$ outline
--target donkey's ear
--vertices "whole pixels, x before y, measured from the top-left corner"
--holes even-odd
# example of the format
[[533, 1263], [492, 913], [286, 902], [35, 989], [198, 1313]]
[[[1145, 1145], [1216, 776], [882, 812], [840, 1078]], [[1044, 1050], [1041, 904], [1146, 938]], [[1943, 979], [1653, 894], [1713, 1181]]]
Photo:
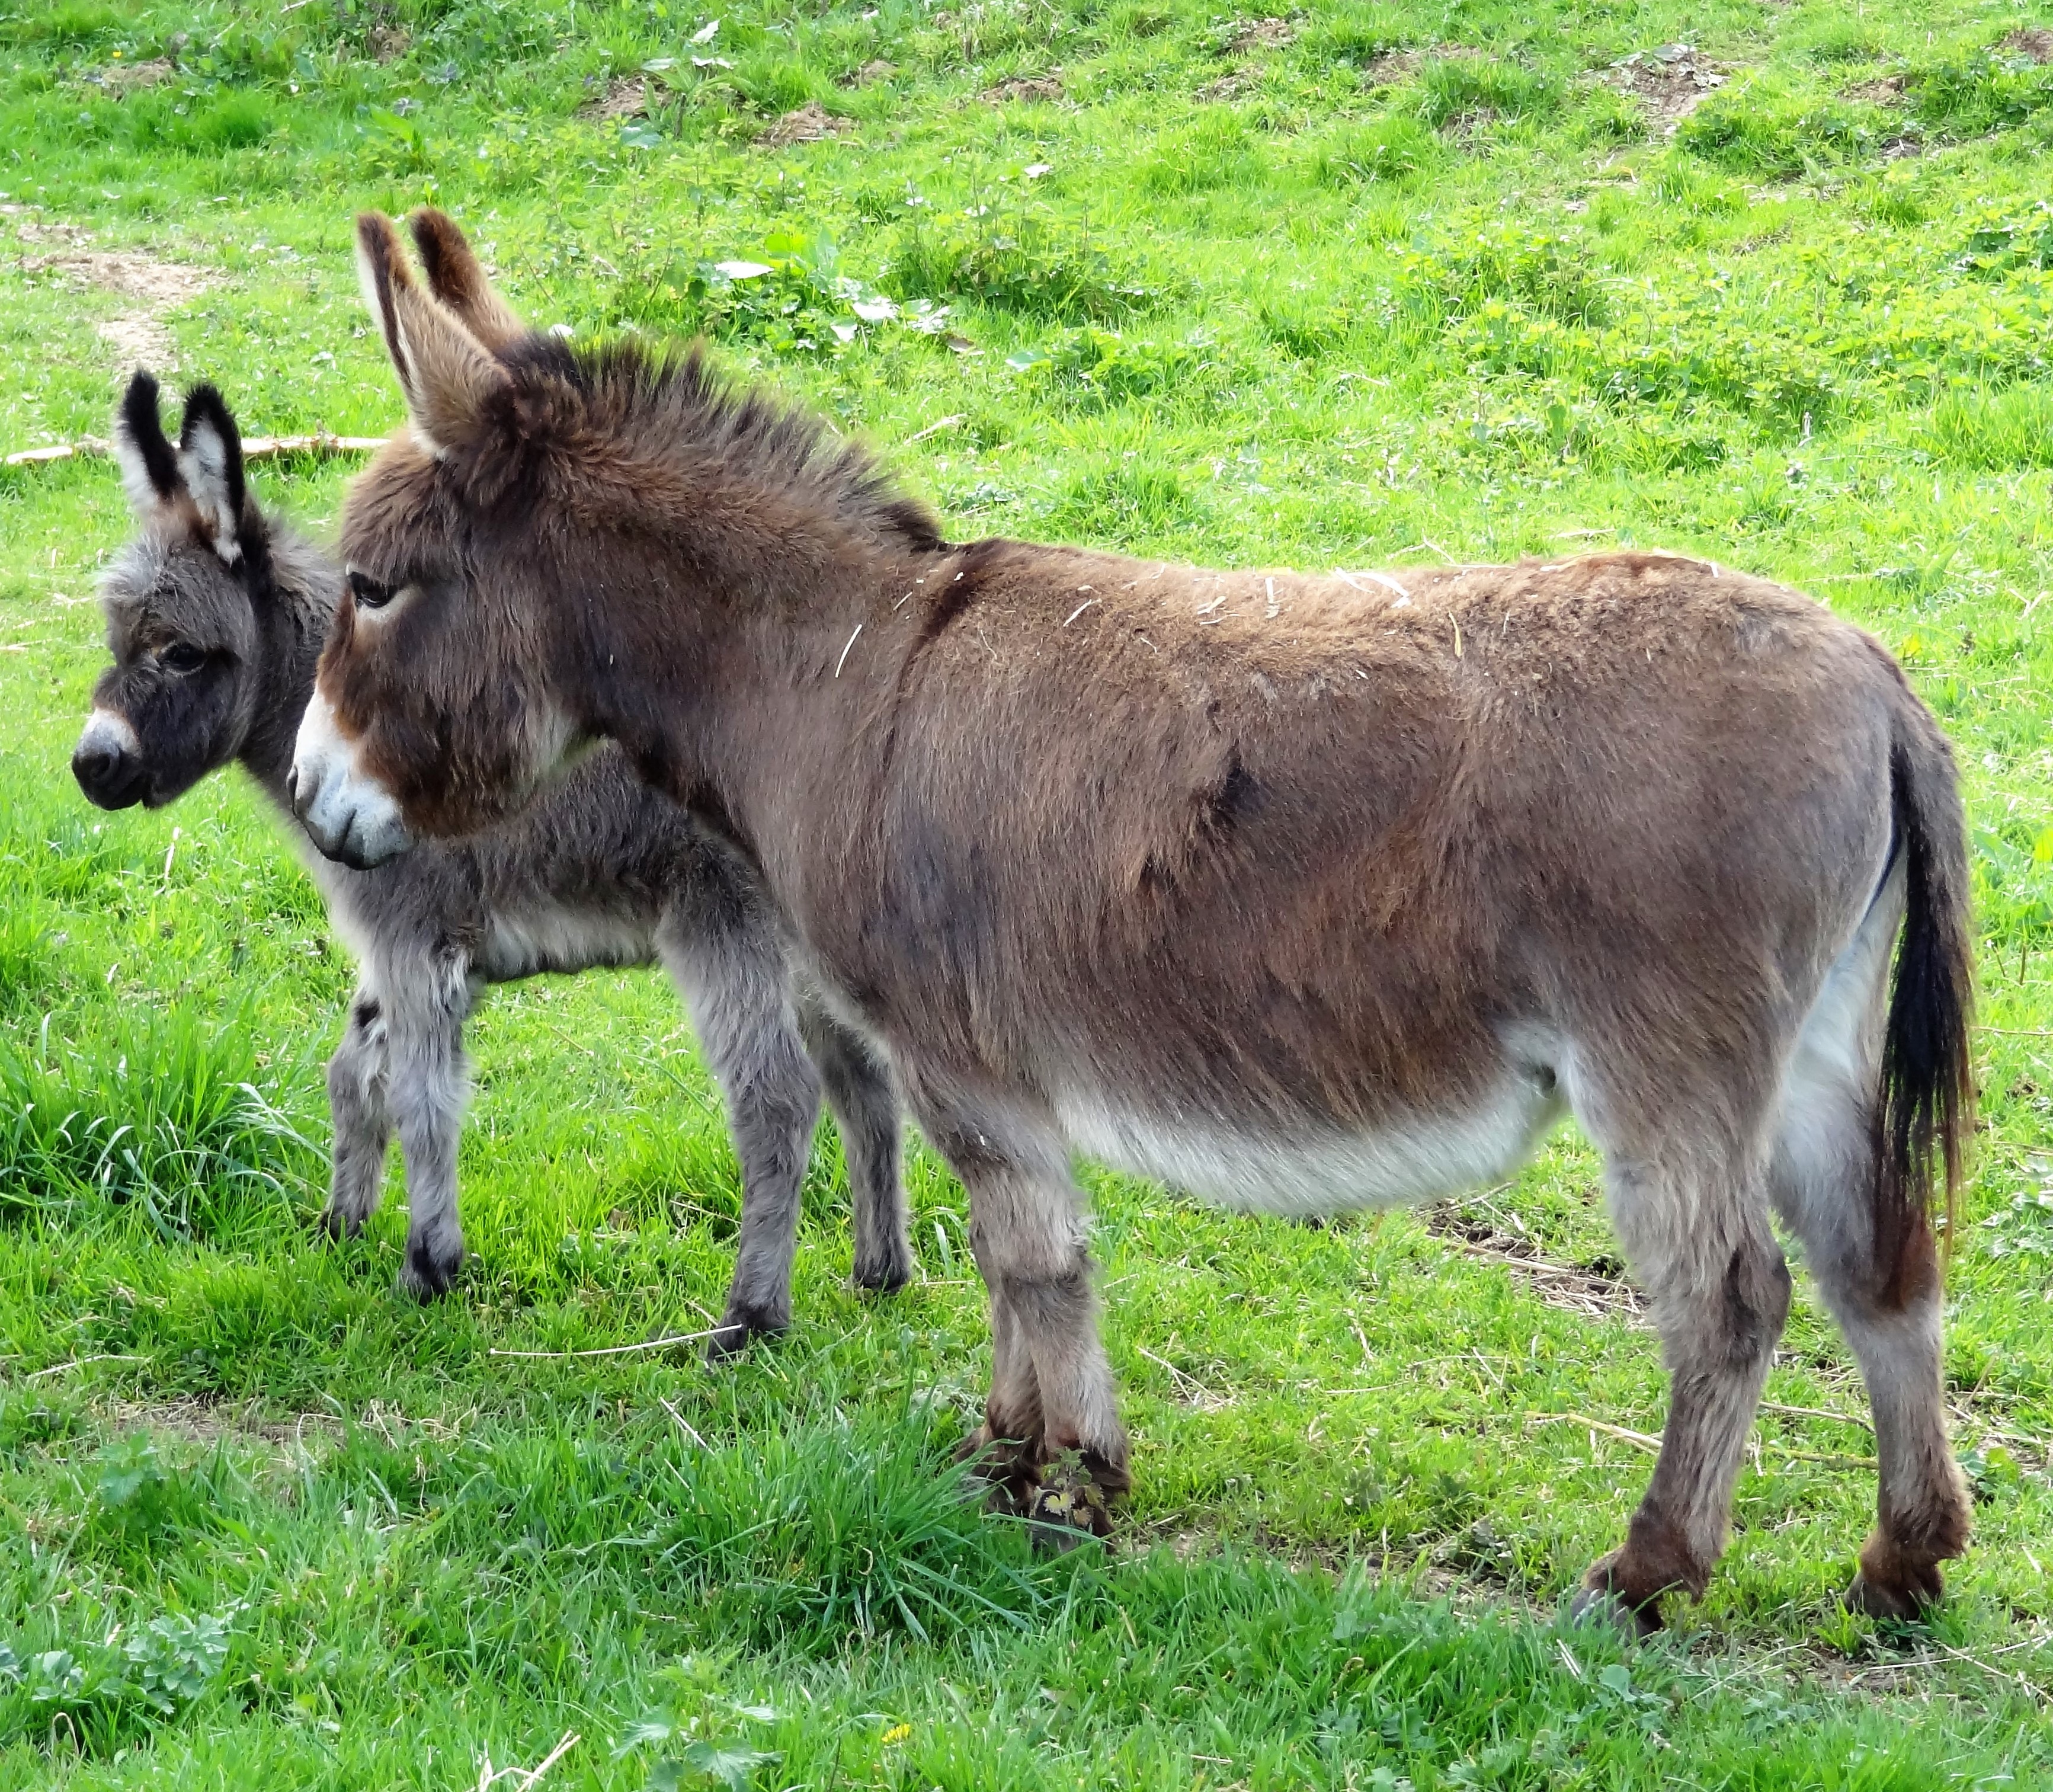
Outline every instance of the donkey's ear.
[[520, 318], [497, 293], [461, 230], [444, 212], [425, 206], [411, 214], [409, 224], [431, 294], [453, 313], [487, 350], [496, 352], [524, 335], [527, 328]]
[[139, 517], [147, 517], [175, 498], [180, 484], [175, 455], [164, 434], [160, 415], [159, 383], [148, 371], [137, 368], [114, 418], [114, 450], [130, 502]]
[[234, 564], [241, 554], [241, 532], [245, 497], [244, 462], [237, 426], [222, 395], [210, 383], [202, 383], [187, 392], [177, 459], [179, 473], [210, 536], [216, 552], [225, 564]]
[[426, 450], [440, 458], [477, 441], [485, 429], [491, 402], [511, 380], [479, 340], [449, 311], [417, 284], [403, 257], [396, 230], [389, 218], [367, 212], [358, 219], [359, 274], [367, 303], [377, 319], [406, 399], [414, 434]]

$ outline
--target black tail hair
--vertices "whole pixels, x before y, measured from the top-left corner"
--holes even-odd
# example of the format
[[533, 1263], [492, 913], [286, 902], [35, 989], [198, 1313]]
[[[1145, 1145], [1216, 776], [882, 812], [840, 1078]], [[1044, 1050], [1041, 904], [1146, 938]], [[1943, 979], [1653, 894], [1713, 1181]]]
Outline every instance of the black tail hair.
[[1913, 1291], [1935, 1197], [1934, 1157], [1942, 1175], [1949, 1254], [1967, 1140], [1973, 1130], [1975, 1101], [1970, 1047], [1973, 1000], [1972, 939], [1965, 819], [1950, 752], [1930, 717], [1919, 705], [1910, 726], [1899, 726], [1891, 753], [1892, 803], [1896, 843], [1905, 872], [1905, 908], [1885, 1026], [1877, 1122], [1880, 1134], [1874, 1197], [1875, 1262], [1885, 1276], [1885, 1297], [1900, 1305]]

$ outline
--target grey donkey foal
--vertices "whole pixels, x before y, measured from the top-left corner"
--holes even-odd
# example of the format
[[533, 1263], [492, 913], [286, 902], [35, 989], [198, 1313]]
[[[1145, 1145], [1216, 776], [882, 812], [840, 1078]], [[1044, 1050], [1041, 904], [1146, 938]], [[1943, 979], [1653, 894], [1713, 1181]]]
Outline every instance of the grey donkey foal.
[[726, 1102], [744, 1174], [744, 1208], [736, 1275], [713, 1348], [726, 1350], [787, 1326], [800, 1189], [823, 1090], [841, 1130], [852, 1191], [858, 1285], [888, 1291], [911, 1278], [897, 1093], [884, 1062], [794, 982], [775, 914], [740, 858], [630, 773], [617, 748], [602, 748], [517, 822], [461, 843], [424, 849], [368, 872], [347, 869], [314, 852], [286, 801], [293, 742], [343, 583], [340, 572], [310, 544], [264, 513], [246, 492], [239, 436], [230, 412], [210, 384], [190, 391], [177, 446], [163, 435], [156, 380], [139, 370], [116, 419], [116, 454], [141, 527], [105, 576], [100, 591], [114, 663], [102, 675], [72, 764], [83, 792], [103, 808], [166, 804], [230, 760], [241, 763], [279, 811], [363, 970], [343, 1041], [328, 1067], [335, 1139], [329, 1229], [353, 1236], [379, 1204], [389, 1138], [396, 1130], [404, 1153], [411, 1215], [401, 1283], [423, 1300], [446, 1291], [465, 1256], [456, 1199], [457, 1144], [467, 1083], [461, 1031], [481, 986], [546, 973], [661, 961], [677, 984]]

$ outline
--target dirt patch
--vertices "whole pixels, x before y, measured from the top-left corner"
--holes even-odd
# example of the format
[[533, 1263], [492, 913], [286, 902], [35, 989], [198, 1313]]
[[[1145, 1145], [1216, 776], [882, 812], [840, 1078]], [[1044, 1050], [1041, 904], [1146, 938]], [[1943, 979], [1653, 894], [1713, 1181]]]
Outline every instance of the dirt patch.
[[1999, 42], [1999, 48], [2038, 65], [2053, 64], [2053, 30], [2043, 28], [2019, 28], [2006, 34]]
[[1388, 50], [1372, 59], [1363, 69], [1361, 78], [1364, 86], [1371, 88], [1397, 84], [1415, 76], [1428, 61], [1462, 61], [1483, 60], [1486, 53], [1472, 45], [1447, 44], [1426, 49], [1413, 48]]
[[236, 1439], [258, 1441], [278, 1448], [304, 1446], [314, 1440], [332, 1440], [343, 1434], [343, 1422], [330, 1412], [308, 1413], [281, 1417], [267, 1416], [255, 1405], [189, 1398], [138, 1402], [119, 1399], [96, 1403], [96, 1417], [110, 1431], [125, 1433], [139, 1430], [204, 1446]]
[[1219, 45], [1221, 54], [1238, 55], [1287, 45], [1296, 36], [1296, 27], [1288, 21], [1277, 17], [1254, 20], [1237, 20], [1223, 33]]
[[1041, 77], [1008, 81], [982, 92], [978, 97], [985, 103], [996, 104], [1014, 102], [1056, 103], [1064, 99], [1064, 85], [1058, 73]]
[[175, 79], [179, 73], [175, 64], [167, 58], [157, 58], [135, 63], [116, 62], [86, 78], [110, 92], [116, 93], [151, 88]]
[[887, 60], [877, 57], [842, 77], [839, 84], [846, 88], [860, 88], [889, 80], [897, 72], [897, 65]]
[[1482, 106], [1462, 110], [1450, 116], [1439, 127], [1442, 134], [1465, 142], [1478, 135], [1498, 121], [1501, 115], [1494, 107]]
[[1423, 1216], [1427, 1229], [1435, 1238], [1470, 1256], [1506, 1266], [1546, 1304], [1595, 1318], [1623, 1315], [1644, 1323], [1646, 1305], [1630, 1283], [1588, 1267], [1554, 1263], [1543, 1257], [1528, 1238], [1499, 1228], [1486, 1217], [1473, 1211], [1475, 1201], [1439, 1203]]
[[1196, 91], [1194, 98], [1201, 103], [1223, 103], [1237, 99], [1258, 84], [1260, 78], [1258, 71], [1241, 67], [1207, 84]]
[[402, 26], [380, 23], [372, 26], [368, 34], [368, 45], [374, 59], [380, 64], [388, 63], [405, 56], [412, 47], [411, 36]]
[[618, 77], [610, 81], [604, 92], [596, 96], [579, 108], [579, 117], [603, 123], [643, 115], [648, 104], [647, 82], [643, 77]]
[[827, 112], [818, 101], [808, 101], [806, 105], [784, 114], [757, 136], [756, 142], [763, 147], [775, 148], [830, 138], [854, 128], [854, 120]]
[[97, 324], [96, 334], [119, 355], [125, 366], [175, 367], [176, 352], [163, 321], [164, 315], [208, 289], [213, 277], [203, 269], [162, 260], [138, 250], [103, 250], [89, 248], [91, 233], [77, 226], [25, 218], [17, 225], [17, 234], [25, 244], [62, 246], [52, 253], [23, 254], [18, 263], [22, 273], [47, 277], [76, 291], [97, 287], [133, 301], [132, 308]]
[[1897, 74], [1858, 83], [1844, 89], [1844, 97], [1882, 105], [1893, 105], [1901, 103], [1905, 92], [1906, 80], [1902, 75]]
[[1651, 51], [1636, 53], [1612, 66], [1604, 77], [1608, 85], [1634, 99], [1651, 121], [1665, 135], [1673, 135], [1681, 124], [1712, 92], [1728, 81], [1728, 73], [1701, 58], [1693, 45], [1674, 42]]

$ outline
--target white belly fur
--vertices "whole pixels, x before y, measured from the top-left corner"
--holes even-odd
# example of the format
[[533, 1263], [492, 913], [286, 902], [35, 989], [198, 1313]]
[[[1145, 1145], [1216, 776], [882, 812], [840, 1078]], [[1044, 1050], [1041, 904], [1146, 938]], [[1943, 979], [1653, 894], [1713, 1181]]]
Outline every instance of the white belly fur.
[[1235, 1128], [1216, 1120], [1171, 1118], [1109, 1106], [1096, 1092], [1058, 1102], [1059, 1120], [1076, 1151], [1115, 1169], [1151, 1177], [1230, 1208], [1297, 1216], [1415, 1204], [1499, 1179], [1521, 1163], [1563, 1107], [1559, 1096], [1524, 1079], [1506, 1078], [1487, 1100], [1464, 1111], [1411, 1118], [1369, 1133], [1313, 1128], [1293, 1134]]

